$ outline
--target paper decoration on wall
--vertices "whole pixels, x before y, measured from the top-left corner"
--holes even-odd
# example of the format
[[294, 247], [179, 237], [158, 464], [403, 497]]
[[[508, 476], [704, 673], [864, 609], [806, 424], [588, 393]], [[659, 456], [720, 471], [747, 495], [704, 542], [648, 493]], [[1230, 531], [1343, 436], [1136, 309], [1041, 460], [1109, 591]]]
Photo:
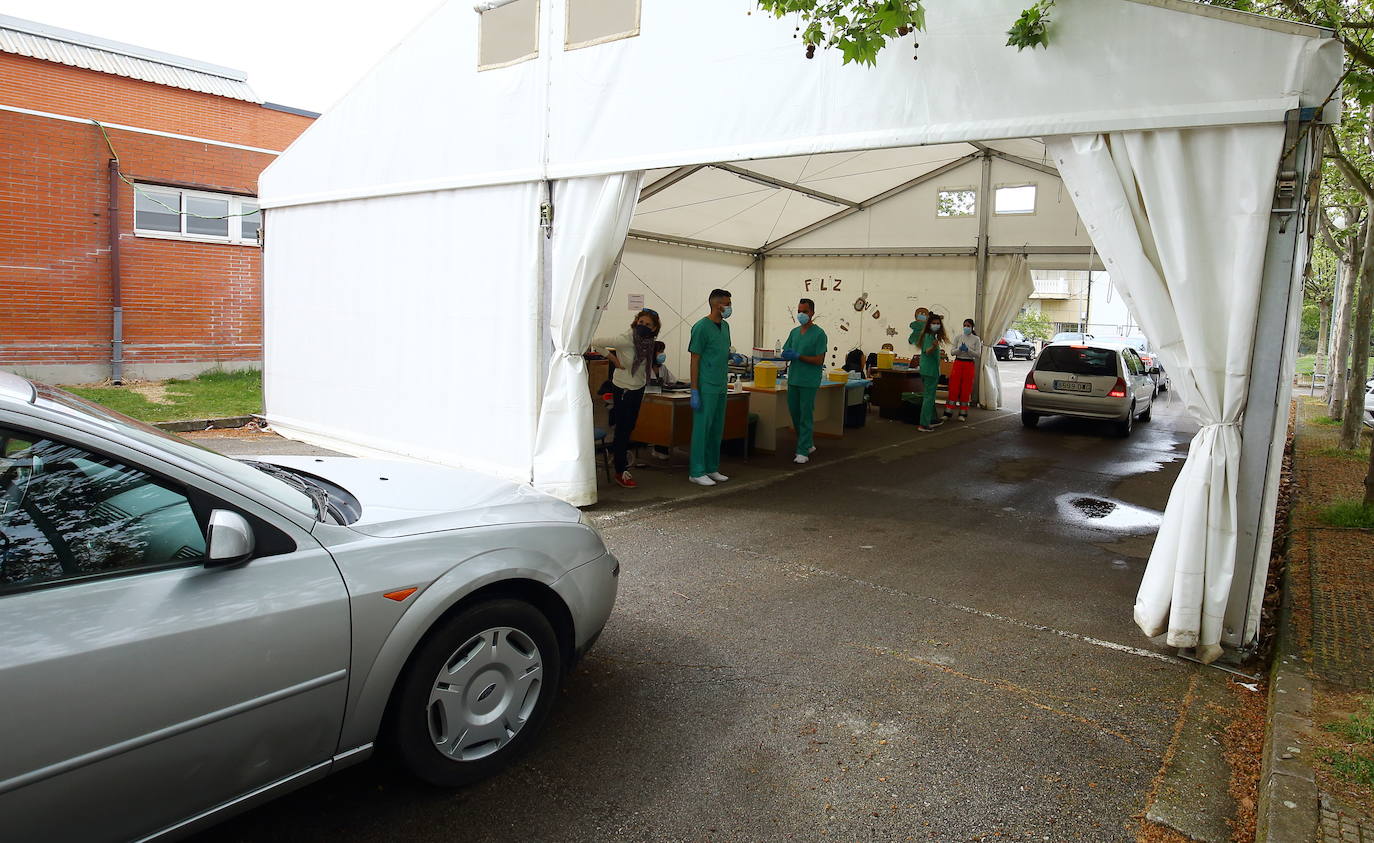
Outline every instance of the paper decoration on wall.
[[856, 312], [863, 312], [871, 306], [867, 299], [867, 293], [865, 292], [854, 302], [853, 307]]
[[873, 320], [878, 320], [881, 315], [881, 311], [875, 308], [872, 314]]
[[840, 292], [843, 281], [840, 279], [831, 277], [827, 278], [822, 278], [814, 279], [805, 279], [803, 283], [805, 291], [809, 293], [815, 290], [826, 292]]
[[844, 319], [840, 319], [839, 324], [840, 330], [845, 331], [849, 331], [849, 324], [848, 320]]
[[628, 309], [637, 312], [643, 310], [645, 306], [645, 296], [642, 294], [628, 294]]
[[885, 334], [890, 337], [895, 336], [899, 333], [893, 326], [888, 326], [885, 331]]

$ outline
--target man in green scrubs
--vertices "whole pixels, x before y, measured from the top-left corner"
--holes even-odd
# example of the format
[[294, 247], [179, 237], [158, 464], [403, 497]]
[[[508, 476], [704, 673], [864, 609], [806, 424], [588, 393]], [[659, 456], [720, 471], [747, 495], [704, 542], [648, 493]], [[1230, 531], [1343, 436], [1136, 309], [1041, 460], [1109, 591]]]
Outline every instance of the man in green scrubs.
[[804, 298], [799, 301], [796, 318], [799, 325], [791, 330], [782, 351], [782, 357], [789, 362], [787, 378], [788, 405], [793, 427], [798, 435], [794, 463], [803, 464], [808, 462], [811, 454], [816, 450], [813, 441], [814, 406], [822, 375], [828, 343], [827, 335], [814, 321], [814, 301]]
[[712, 486], [730, 479], [718, 471], [724, 423], [727, 388], [728, 360], [731, 344], [729, 327], [726, 321], [731, 314], [731, 293], [721, 289], [714, 289], [708, 299], [710, 312], [692, 326], [689, 343], [691, 387], [691, 404], [693, 419], [690, 457], [689, 480], [697, 485]]

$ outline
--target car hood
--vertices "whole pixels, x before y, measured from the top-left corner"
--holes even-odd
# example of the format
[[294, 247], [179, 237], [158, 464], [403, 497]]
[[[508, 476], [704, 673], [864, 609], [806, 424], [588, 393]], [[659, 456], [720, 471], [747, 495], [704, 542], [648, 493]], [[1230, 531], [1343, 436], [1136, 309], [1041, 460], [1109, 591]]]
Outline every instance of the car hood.
[[538, 522], [578, 522], [581, 513], [575, 507], [524, 485], [471, 471], [432, 464], [359, 458], [268, 455], [250, 458], [317, 476], [344, 488], [361, 502], [361, 516], [348, 527], [371, 536], [390, 537], [483, 526]]

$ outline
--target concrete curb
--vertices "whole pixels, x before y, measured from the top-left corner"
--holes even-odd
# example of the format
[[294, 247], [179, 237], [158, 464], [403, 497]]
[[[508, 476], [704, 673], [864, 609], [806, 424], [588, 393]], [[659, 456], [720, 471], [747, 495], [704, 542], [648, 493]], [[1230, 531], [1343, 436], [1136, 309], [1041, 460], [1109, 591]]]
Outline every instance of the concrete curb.
[[1295, 652], [1291, 623], [1291, 580], [1285, 570], [1284, 596], [1276, 654], [1271, 676], [1268, 720], [1260, 781], [1256, 840], [1260, 843], [1297, 843], [1319, 839], [1320, 799], [1312, 765], [1315, 761], [1308, 735], [1314, 726], [1311, 717], [1312, 694], [1311, 683], [1300, 655]]
[[239, 428], [254, 422], [255, 416], [250, 415], [246, 416], [224, 417], [219, 418], [179, 421], [154, 423], [154, 426], [165, 431], [174, 432], [187, 432], [214, 429], [226, 429]]

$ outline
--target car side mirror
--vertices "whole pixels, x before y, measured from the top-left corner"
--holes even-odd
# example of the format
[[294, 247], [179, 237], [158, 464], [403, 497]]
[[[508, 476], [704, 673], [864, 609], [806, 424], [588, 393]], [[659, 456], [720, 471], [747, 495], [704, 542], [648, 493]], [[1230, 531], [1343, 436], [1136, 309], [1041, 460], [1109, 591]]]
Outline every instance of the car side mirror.
[[1157, 366], [1151, 366], [1148, 372], [1152, 375], [1156, 375], [1161, 374], [1161, 369]]
[[207, 551], [205, 567], [220, 567], [236, 565], [247, 561], [252, 558], [255, 544], [254, 534], [251, 526], [245, 517], [231, 510], [217, 509], [211, 512], [206, 540]]

